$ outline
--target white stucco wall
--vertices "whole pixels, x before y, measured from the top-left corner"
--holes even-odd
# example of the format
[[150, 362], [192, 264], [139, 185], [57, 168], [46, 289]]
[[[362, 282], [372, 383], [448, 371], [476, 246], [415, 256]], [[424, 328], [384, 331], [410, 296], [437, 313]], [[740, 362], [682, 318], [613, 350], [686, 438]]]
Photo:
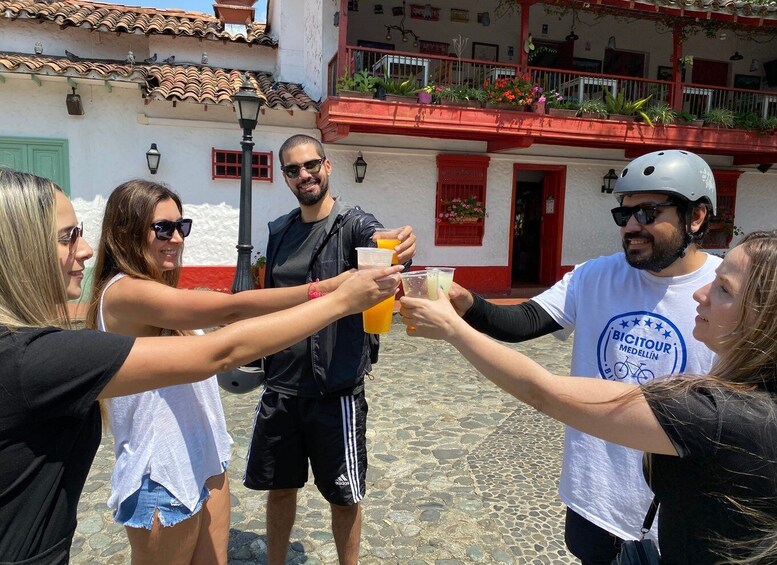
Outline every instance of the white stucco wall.
[[[39, 87], [26, 75], [4, 74], [6, 82], [0, 86], [0, 104], [7, 110], [0, 125], [0, 136], [68, 139], [69, 145], [70, 186], [77, 212], [84, 221], [88, 239], [96, 244], [105, 200], [112, 189], [127, 179], [139, 176], [168, 184], [182, 196], [186, 215], [195, 219], [195, 229], [187, 244], [186, 265], [235, 265], [238, 220], [239, 181], [211, 179], [211, 148], [239, 150], [241, 134], [230, 107], [152, 101], [146, 106], [136, 84], [115, 84], [109, 93], [101, 82], [77, 79], [85, 110], [85, 116], [67, 116], [64, 99], [69, 89], [63, 77], [45, 77]], [[618, 151], [590, 150], [536, 145], [517, 153], [491, 154], [487, 191], [488, 215], [482, 247], [435, 247], [434, 222], [438, 153], [484, 154], [487, 146], [480, 142], [356, 134], [326, 148], [333, 165], [331, 191], [375, 214], [386, 226], [412, 224], [418, 238], [418, 263], [470, 266], [503, 266], [508, 264], [514, 163], [567, 165], [561, 264], [570, 265], [620, 249], [618, 230], [608, 213], [616, 199], [600, 192], [602, 177], [610, 168], [621, 169], [627, 162]], [[44, 51], [61, 50], [118, 57], [130, 48], [141, 56], [135, 41], [143, 42], [160, 57], [175, 53], [177, 60], [196, 59], [206, 50], [212, 63], [254, 68], [274, 68], [272, 49], [179, 39], [100, 35], [80, 30], [59, 30], [58, 26], [0, 21], [0, 50], [31, 52], [35, 41], [43, 37]], [[267, 222], [297, 206], [278, 169], [277, 149], [294, 132], [319, 136], [313, 112], [268, 110], [263, 115], [254, 136], [256, 151], [273, 151], [275, 181], [253, 183], [253, 243], [256, 250], [266, 250]], [[747, 230], [775, 227], [772, 211], [777, 208], [777, 170], [762, 174], [746, 166], [738, 188], [736, 224]], [[325, 60], [318, 69], [303, 55], [307, 35], [299, 33], [299, 15], [305, 13], [302, 1], [282, 2], [286, 16], [280, 22], [294, 22], [281, 42], [289, 48], [278, 50], [278, 65], [288, 60], [286, 80], [315, 75], [323, 79]], [[150, 176], [144, 154], [153, 141], [163, 155], [158, 175]], [[355, 184], [351, 165], [360, 150], [369, 166], [364, 184]], [[312, 35], [319, 46], [331, 43], [335, 27]], [[715, 157], [713, 166], [725, 168], [731, 164], [727, 157]], [[332, 6], [325, 0], [318, 13], [328, 13]], [[99, 50], [88, 41], [106, 41]], [[360, 10], [371, 10], [371, 5], [360, 2]]]

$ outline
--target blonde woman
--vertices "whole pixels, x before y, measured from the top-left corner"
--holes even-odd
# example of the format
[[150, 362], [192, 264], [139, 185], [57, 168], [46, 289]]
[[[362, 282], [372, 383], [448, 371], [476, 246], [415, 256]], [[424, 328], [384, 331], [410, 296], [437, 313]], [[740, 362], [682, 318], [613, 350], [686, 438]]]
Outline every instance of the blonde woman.
[[70, 331], [66, 300], [79, 297], [84, 262], [92, 255], [73, 208], [66, 196], [49, 180], [0, 168], [0, 299], [0, 562], [55, 565], [66, 564], [76, 523], [76, 506], [102, 434], [98, 400], [206, 379], [215, 372], [230, 369], [288, 346], [341, 317], [360, 311], [395, 293], [399, 267], [354, 274], [333, 292], [280, 313], [238, 322], [204, 336], [148, 337], [137, 338], [89, 330]]
[[407, 334], [446, 340], [462, 353], [484, 376], [509, 393], [551, 417], [590, 435], [646, 452], [644, 475], [659, 504], [659, 543], [663, 565], [713, 565], [718, 563], [777, 564], [777, 333], [777, 231], [752, 233], [726, 255], [713, 281], [692, 295], [698, 304], [693, 336], [719, 355], [708, 376], [684, 375], [655, 379], [642, 386], [606, 379], [556, 376], [523, 355], [496, 342], [470, 327], [455, 311], [444, 294], [436, 301], [402, 298], [403, 321], [408, 325]]

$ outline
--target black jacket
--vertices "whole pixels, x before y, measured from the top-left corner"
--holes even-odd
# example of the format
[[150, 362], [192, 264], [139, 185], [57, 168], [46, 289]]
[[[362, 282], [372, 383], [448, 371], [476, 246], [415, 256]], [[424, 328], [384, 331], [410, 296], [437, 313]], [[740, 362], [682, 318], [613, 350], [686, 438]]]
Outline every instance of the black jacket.
[[[314, 377], [322, 395], [336, 394], [341, 395], [357, 393], [362, 390], [364, 375], [371, 369], [370, 354], [370, 336], [363, 332], [362, 317], [361, 313], [344, 317], [309, 337], [311, 348]], [[349, 206], [337, 199], [326, 223], [325, 237], [316, 247], [309, 263], [307, 281], [330, 278], [350, 269], [358, 267], [356, 247], [374, 247], [371, 237], [376, 228], [383, 227], [374, 216], [356, 207]], [[290, 224], [299, 218], [301, 211], [297, 208], [288, 214], [270, 222], [265, 279], [265, 288], [274, 287], [272, 274], [277, 251]], [[268, 386], [272, 389], [272, 381], [268, 380]]]

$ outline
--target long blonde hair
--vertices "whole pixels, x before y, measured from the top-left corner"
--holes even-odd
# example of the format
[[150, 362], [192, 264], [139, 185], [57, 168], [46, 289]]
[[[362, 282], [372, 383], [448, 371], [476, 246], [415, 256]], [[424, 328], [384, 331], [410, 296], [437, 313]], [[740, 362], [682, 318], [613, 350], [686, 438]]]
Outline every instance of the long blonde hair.
[[91, 300], [86, 317], [86, 327], [96, 328], [100, 299], [106, 284], [118, 273], [123, 273], [134, 278], [156, 281], [169, 286], [177, 286], [181, 271], [180, 263], [174, 270], [161, 272], [151, 257], [147, 240], [154, 214], [158, 204], [169, 199], [173, 200], [182, 214], [182, 204], [177, 194], [164, 185], [140, 179], [133, 179], [118, 186], [111, 194], [107, 202], [103, 220], [99, 247], [96, 255]]
[[0, 325], [10, 329], [25, 327], [45, 327], [49, 326], [70, 327], [70, 321], [67, 309], [67, 293], [58, 259], [57, 246], [56, 210], [55, 191], [62, 190], [48, 179], [0, 167], [0, 266]]
[[[711, 374], [692, 378], [678, 377], [657, 379], [643, 386], [641, 391], [647, 399], [658, 400], [679, 397], [691, 391], [703, 388], [715, 388], [738, 392], [747, 395], [771, 396], [773, 404], [777, 401], [777, 309], [777, 231], [758, 231], [749, 234], [738, 244], [751, 260], [743, 291], [742, 306], [734, 328], [724, 342], [723, 350], [711, 369]], [[727, 495], [716, 495], [748, 521], [753, 532], [753, 539], [744, 541], [716, 540], [722, 563], [746, 565], [777, 563], [777, 520], [763, 511], [763, 499], [736, 499]], [[777, 404], [770, 417], [777, 418]], [[742, 557], [729, 554], [734, 551]]]

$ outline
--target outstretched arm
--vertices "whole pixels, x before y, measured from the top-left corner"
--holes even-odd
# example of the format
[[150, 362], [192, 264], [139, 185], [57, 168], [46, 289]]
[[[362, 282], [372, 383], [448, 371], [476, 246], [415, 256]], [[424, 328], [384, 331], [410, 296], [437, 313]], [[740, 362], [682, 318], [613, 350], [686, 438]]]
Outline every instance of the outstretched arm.
[[238, 322], [203, 336], [179, 336], [138, 338], [122, 366], [102, 391], [100, 398], [126, 395], [161, 387], [202, 380], [218, 372], [231, 369], [263, 356], [274, 353], [299, 341], [346, 315], [358, 313], [394, 294], [398, 286], [400, 265], [384, 269], [371, 269], [353, 274], [334, 292], [283, 311]]
[[447, 340], [483, 375], [505, 391], [549, 416], [581, 431], [617, 444], [653, 453], [677, 455], [676, 451], [661, 427], [644, 397], [635, 385], [592, 378], [554, 376], [544, 368], [524, 355], [492, 340], [475, 330], [459, 317], [443, 293], [439, 293], [439, 298], [435, 301], [403, 297], [401, 311], [408, 335]]
[[[308, 300], [309, 284], [292, 287], [253, 290], [232, 294], [210, 291], [197, 291], [175, 288], [153, 281], [125, 277], [112, 285], [104, 294], [109, 328], [117, 327], [111, 320], [120, 321], [122, 327], [149, 326], [174, 330], [185, 330], [217, 326], [252, 317], [286, 309]], [[345, 280], [350, 277], [351, 273], [344, 273], [330, 279], [316, 283], [316, 291], [332, 292]]]
[[495, 305], [454, 282], [449, 293], [450, 301], [457, 313], [472, 327], [498, 340], [509, 342], [519, 342], [539, 337], [563, 328], [538, 304], [531, 300], [515, 305]]

